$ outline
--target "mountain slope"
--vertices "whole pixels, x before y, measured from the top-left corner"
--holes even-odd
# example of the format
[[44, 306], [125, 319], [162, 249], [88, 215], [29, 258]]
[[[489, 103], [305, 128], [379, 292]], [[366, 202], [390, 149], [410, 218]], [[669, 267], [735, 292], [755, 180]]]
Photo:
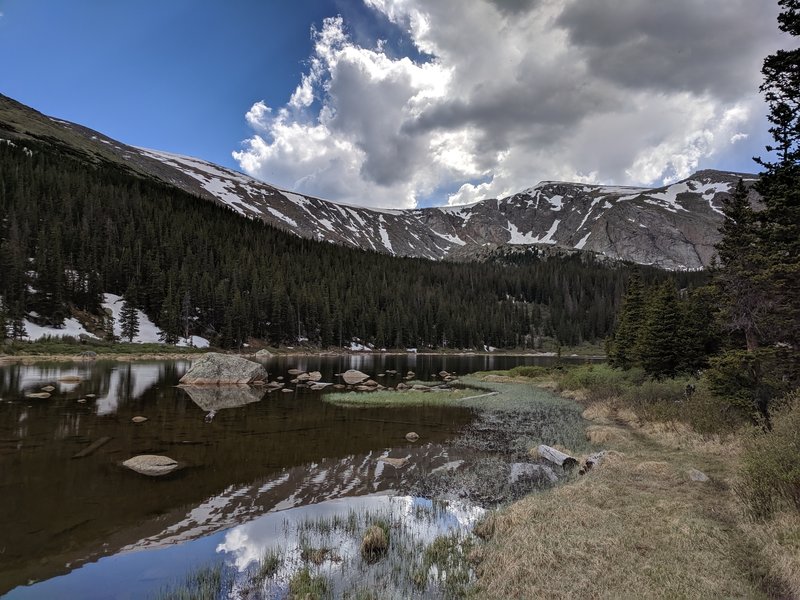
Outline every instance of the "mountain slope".
[[403, 256], [437, 259], [472, 259], [488, 247], [541, 245], [573, 251], [590, 251], [612, 258], [673, 269], [695, 269], [710, 265], [722, 220], [721, 203], [740, 177], [752, 183], [754, 176], [705, 170], [684, 181], [656, 189], [600, 186], [548, 181], [507, 198], [485, 200], [469, 206], [405, 210], [373, 209], [345, 205], [282, 190], [227, 168], [198, 159], [128, 146], [81, 126], [48, 117], [0, 95], [0, 138], [12, 140], [30, 138], [49, 143], [93, 163], [112, 162], [135, 174], [165, 182], [187, 192], [224, 205], [247, 218], [258, 219], [302, 237]]

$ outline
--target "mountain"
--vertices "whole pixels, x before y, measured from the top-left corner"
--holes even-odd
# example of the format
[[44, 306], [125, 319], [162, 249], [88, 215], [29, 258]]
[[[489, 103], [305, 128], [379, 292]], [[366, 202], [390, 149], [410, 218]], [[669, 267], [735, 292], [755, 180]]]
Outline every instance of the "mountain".
[[46, 116], [0, 94], [0, 138], [14, 140], [32, 138], [94, 163], [114, 163], [134, 174], [167, 183], [189, 193], [226, 206], [242, 216], [260, 220], [301, 237], [407, 257], [469, 260], [495, 248], [537, 245], [568, 251], [588, 251], [611, 258], [672, 269], [698, 269], [710, 265], [722, 220], [722, 202], [741, 176], [748, 184], [757, 180], [753, 175], [715, 171], [702, 171], [685, 180], [658, 189], [591, 185], [562, 182], [544, 182], [507, 198], [485, 200], [471, 205], [410, 210], [372, 209], [343, 204], [282, 190], [238, 172], [199, 159], [128, 146], [82, 126]]

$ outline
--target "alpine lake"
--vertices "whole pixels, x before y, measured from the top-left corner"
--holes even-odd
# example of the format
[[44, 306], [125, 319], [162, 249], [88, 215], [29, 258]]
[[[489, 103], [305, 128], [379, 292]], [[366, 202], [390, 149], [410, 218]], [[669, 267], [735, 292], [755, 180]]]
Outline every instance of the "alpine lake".
[[[468, 502], [443, 502], [408, 493], [413, 480], [471, 459], [468, 453], [449, 444], [476, 418], [473, 409], [439, 404], [415, 406], [342, 406], [323, 400], [334, 389], [315, 391], [290, 384], [296, 371], [321, 371], [323, 382], [339, 382], [338, 373], [357, 368], [390, 388], [412, 371], [416, 380], [432, 381], [441, 370], [458, 375], [525, 365], [551, 365], [556, 358], [539, 356], [378, 354], [323, 356], [279, 356], [263, 361], [271, 380], [282, 378], [291, 393], [259, 387], [231, 386], [212, 395], [177, 387], [191, 360], [118, 362], [105, 360], [0, 365], [0, 597], [10, 599], [47, 598], [106, 599], [170, 597], [163, 592], [201, 565], [223, 565], [232, 597], [287, 597], [290, 578], [300, 568], [311, 545], [336, 549], [338, 560], [316, 560], [317, 569], [337, 574], [337, 596], [356, 585], [344, 571], [342, 556], [358, 552], [358, 544], [330, 524], [355, 529], [363, 515], [399, 520], [409, 537], [422, 542], [471, 527], [485, 510]], [[122, 466], [121, 462], [140, 454], [167, 455], [180, 463], [181, 468], [164, 477], [146, 477]], [[280, 552], [283, 559], [259, 585], [260, 596], [247, 591], [246, 574]], [[407, 459], [408, 468], [396, 468], [385, 458]], [[363, 584], [375, 576], [361, 571], [351, 576]], [[421, 437], [414, 443], [405, 440], [411, 430]], [[45, 388], [49, 398], [35, 398]]]

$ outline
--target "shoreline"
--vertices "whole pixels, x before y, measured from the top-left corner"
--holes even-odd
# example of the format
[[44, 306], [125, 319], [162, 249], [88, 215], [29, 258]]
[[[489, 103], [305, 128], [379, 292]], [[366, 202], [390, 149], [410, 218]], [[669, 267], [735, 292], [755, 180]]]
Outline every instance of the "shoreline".
[[[29, 364], [39, 362], [90, 362], [108, 360], [121, 362], [171, 360], [194, 360], [212, 351], [253, 360], [265, 360], [282, 357], [302, 357], [379, 356], [412, 356], [493, 357], [498, 356], [514, 358], [557, 358], [557, 354], [550, 352], [521, 352], [517, 351], [501, 352], [473, 352], [469, 351], [449, 352], [437, 352], [433, 351], [412, 353], [398, 351], [376, 352], [338, 351], [323, 350], [285, 351], [278, 350], [269, 357], [256, 357], [254, 353], [230, 352], [215, 350], [199, 352], [138, 352], [123, 353], [119, 352], [99, 353], [94, 357], [85, 357], [78, 354], [22, 354], [8, 355], [0, 354], [0, 365], [18, 363]], [[593, 354], [587, 355], [562, 353], [561, 359], [605, 360], [606, 356]]]

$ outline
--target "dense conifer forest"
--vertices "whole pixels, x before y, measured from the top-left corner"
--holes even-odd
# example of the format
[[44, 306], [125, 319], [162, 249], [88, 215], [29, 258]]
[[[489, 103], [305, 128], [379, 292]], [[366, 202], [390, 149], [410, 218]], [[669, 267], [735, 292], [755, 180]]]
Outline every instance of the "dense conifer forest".
[[[38, 142], [0, 145], [0, 214], [0, 295], [3, 299], [1, 332], [10, 337], [21, 336], [20, 319], [29, 318], [57, 326], [76, 309], [100, 316], [103, 292], [117, 293], [150, 316], [173, 342], [189, 333], [207, 336], [220, 347], [234, 348], [255, 337], [274, 345], [293, 344], [305, 339], [322, 347], [347, 345], [354, 338], [382, 347], [535, 347], [544, 336], [569, 345], [603, 339], [610, 331], [631, 266], [601, 262], [586, 255], [547, 258], [533, 254], [466, 264], [397, 258], [301, 239], [258, 222], [248, 221], [226, 209], [159, 183], [123, 172], [118, 166], [90, 165]], [[652, 281], [666, 276], [653, 268], [643, 274]], [[698, 277], [682, 273], [681, 286]]]

